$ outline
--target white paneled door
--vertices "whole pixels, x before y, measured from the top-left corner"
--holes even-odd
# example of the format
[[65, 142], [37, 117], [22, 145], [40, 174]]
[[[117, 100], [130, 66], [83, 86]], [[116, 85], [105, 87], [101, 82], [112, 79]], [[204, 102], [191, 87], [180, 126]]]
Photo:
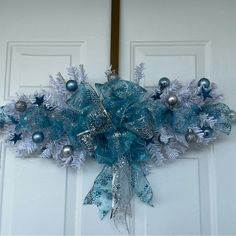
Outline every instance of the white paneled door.
[[[235, 28], [236, 16], [236, 0], [121, 0], [121, 77], [132, 79], [132, 71], [135, 65], [144, 62], [146, 69], [146, 77], [143, 83], [144, 86], [152, 86], [158, 83], [159, 78], [163, 76], [184, 81], [206, 77], [218, 84], [220, 90], [225, 94], [225, 103], [230, 105], [232, 109], [236, 110], [235, 92], [236, 88], [236, 32]], [[201, 151], [188, 153], [180, 159], [154, 170], [149, 179], [154, 189], [155, 199], [155, 208], [151, 208], [135, 200], [135, 214], [133, 231], [138, 235], [192, 235], [207, 234], [236, 235], [236, 161], [235, 157], [236, 133], [235, 126], [231, 135]]]
[[[146, 76], [142, 86], [154, 86], [162, 76], [185, 81], [206, 77], [218, 83], [219, 87], [225, 95], [225, 102], [236, 110], [235, 96], [236, 82], [236, 33], [234, 25], [236, 21], [236, 0], [121, 0], [121, 77], [132, 80], [132, 71], [135, 65], [144, 62], [146, 69]], [[48, 74], [54, 74], [60, 71], [66, 75], [65, 67], [84, 63], [91, 83], [104, 81], [104, 71], [109, 66], [110, 30], [110, 0], [0, 0], [0, 104], [8, 103], [17, 91], [31, 92], [48, 85]], [[155, 197], [154, 208], [145, 205], [135, 198], [132, 204], [133, 217], [130, 223], [131, 233], [135, 235], [184, 235], [227, 234], [236, 235], [236, 167], [235, 150], [236, 130], [232, 134], [204, 150], [188, 153], [179, 159], [156, 169], [148, 177], [153, 187]], [[80, 170], [60, 168], [51, 161], [41, 159], [35, 156], [24, 160], [17, 158], [10, 148], [1, 143], [0, 148], [0, 235], [109, 235], [120, 234], [113, 226], [108, 216], [101, 223], [95, 206], [82, 206], [83, 199], [91, 187], [94, 179], [101, 169], [99, 165], [91, 161]]]

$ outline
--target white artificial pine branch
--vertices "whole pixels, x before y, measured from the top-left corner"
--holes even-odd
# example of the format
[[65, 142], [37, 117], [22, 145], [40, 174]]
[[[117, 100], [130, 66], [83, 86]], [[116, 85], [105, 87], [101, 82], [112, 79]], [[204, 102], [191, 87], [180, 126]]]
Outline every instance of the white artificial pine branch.
[[160, 141], [166, 144], [169, 142], [169, 140], [174, 136], [170, 134], [169, 131], [166, 127], [162, 127], [160, 130]]
[[168, 90], [168, 93], [174, 93], [181, 89], [183, 85], [182, 84], [180, 81], [175, 79], [176, 80], [171, 81], [170, 85], [168, 85], [170, 86], [165, 89]]
[[176, 141], [177, 142], [184, 146], [186, 148], [190, 147], [189, 146], [188, 142], [186, 140], [184, 135], [178, 134], [174, 134], [174, 137]]
[[224, 98], [223, 97], [222, 93], [219, 93], [217, 88], [217, 84], [213, 82], [211, 82], [211, 91], [212, 89], [211, 93], [212, 99], [207, 100], [211, 103], [215, 103], [220, 101]]
[[181, 106], [190, 108], [193, 104], [199, 104], [201, 101], [202, 100], [200, 96], [198, 96], [198, 89], [196, 80], [192, 80], [191, 82], [186, 85], [181, 87], [177, 92], [176, 94], [178, 98], [181, 103]]
[[59, 73], [56, 75], [56, 79], [55, 77], [54, 79], [52, 75], [50, 75], [50, 80], [49, 82], [52, 87], [53, 87], [54, 91], [55, 91], [59, 94], [63, 95], [68, 93], [68, 92], [65, 85], [66, 85], [66, 80], [62, 77], [61, 73]]
[[144, 71], [144, 63], [140, 63], [139, 65], [135, 66], [134, 71], [134, 82], [138, 84], [139, 84], [141, 80], [143, 80], [145, 76]]
[[112, 65], [109, 66], [109, 67], [105, 72], [106, 79], [109, 80], [112, 74], [116, 72], [112, 70]]
[[164, 159], [165, 159], [161, 151], [160, 147], [159, 147], [155, 144], [153, 143], [151, 143], [147, 145], [147, 149], [151, 159], [152, 163], [156, 166], [157, 166], [163, 163]]
[[207, 145], [216, 138], [215, 137], [215, 136], [209, 138], [205, 138], [204, 135], [203, 131], [200, 127], [196, 126], [192, 127], [191, 127], [196, 135], [197, 135], [197, 143], [203, 145]]
[[214, 126], [217, 122], [217, 120], [205, 113], [201, 114], [199, 116], [200, 123], [200, 127], [208, 127], [213, 128]]
[[72, 66], [68, 68], [67, 67], [68, 75], [70, 78], [71, 79], [76, 80], [79, 84], [82, 81], [86, 81], [87, 77], [87, 73], [86, 75], [84, 67], [81, 63], [78, 67], [76, 66]]
[[63, 147], [64, 146], [68, 144], [68, 142], [66, 138], [62, 138], [56, 141], [50, 142], [46, 145], [46, 149], [42, 152], [40, 156], [43, 158], [52, 158], [55, 160], [62, 166], [80, 167], [81, 165], [84, 161], [85, 157], [83, 152], [79, 150], [75, 150], [73, 154], [71, 156], [65, 157], [62, 155], [62, 151]]
[[15, 150], [18, 155], [22, 157], [25, 157], [29, 155], [34, 154], [39, 152], [41, 148], [41, 146], [36, 144], [32, 141], [32, 138], [30, 134], [22, 138], [22, 140], [17, 141], [17, 143], [15, 145]]
[[79, 74], [81, 81], [86, 81], [87, 79], [87, 74], [85, 72], [84, 66], [85, 65], [81, 64], [79, 66], [79, 70], [80, 76]]
[[168, 158], [167, 159], [169, 160], [173, 160], [177, 158], [181, 152], [175, 148], [171, 148], [170, 146], [166, 145], [165, 148], [165, 153]]
[[160, 97], [161, 97], [161, 102], [165, 104], [168, 96], [173, 94], [177, 94], [178, 91], [182, 88], [182, 84], [181, 82], [177, 80], [172, 80], [169, 86], [170, 87], [165, 88], [162, 93]]

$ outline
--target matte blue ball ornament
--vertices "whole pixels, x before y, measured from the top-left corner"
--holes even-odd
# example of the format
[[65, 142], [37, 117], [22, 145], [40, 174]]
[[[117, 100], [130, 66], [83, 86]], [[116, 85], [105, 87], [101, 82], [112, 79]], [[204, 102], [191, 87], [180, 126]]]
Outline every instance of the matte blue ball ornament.
[[71, 92], [76, 91], [78, 87], [78, 85], [76, 81], [74, 80], [68, 80], [66, 84], [66, 89]]
[[33, 132], [32, 139], [34, 143], [42, 143], [44, 139], [44, 134], [42, 133], [44, 132], [38, 131], [34, 133]]
[[159, 80], [159, 85], [161, 89], [162, 90], [166, 88], [170, 85], [170, 80], [166, 77], [164, 77]]
[[203, 127], [202, 130], [203, 130], [204, 138], [210, 138], [211, 137], [213, 133], [213, 129], [209, 127]]
[[198, 81], [198, 85], [199, 87], [208, 88], [210, 87], [210, 82], [207, 78], [203, 78]]

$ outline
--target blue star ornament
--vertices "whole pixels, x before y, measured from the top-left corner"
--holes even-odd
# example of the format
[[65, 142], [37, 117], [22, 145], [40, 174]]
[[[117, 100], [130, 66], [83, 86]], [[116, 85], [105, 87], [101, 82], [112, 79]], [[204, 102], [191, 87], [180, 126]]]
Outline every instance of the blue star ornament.
[[210, 94], [212, 90], [213, 89], [207, 89], [203, 87], [201, 87], [201, 92], [197, 95], [201, 96], [202, 94], [204, 102], [207, 98], [212, 98], [212, 96]]
[[155, 92], [154, 96], [153, 94], [151, 98], [154, 100], [156, 100], [161, 98], [162, 92], [157, 92], [159, 91]]
[[21, 133], [17, 134], [15, 133], [13, 138], [12, 138], [8, 141], [13, 141], [15, 145], [17, 142], [17, 141], [22, 140], [21, 135], [23, 134]]
[[202, 93], [204, 102], [206, 99], [207, 98], [212, 98], [212, 95], [211, 97], [210, 92], [213, 90], [209, 89], [206, 89], [202, 88]]
[[36, 96], [35, 98], [35, 102], [32, 104], [35, 104], [39, 106], [41, 106], [43, 104], [44, 100], [44, 95], [42, 96]]
[[153, 141], [153, 136], [152, 138], [145, 140], [146, 147], [147, 146], [150, 144], [155, 144], [154, 139]]

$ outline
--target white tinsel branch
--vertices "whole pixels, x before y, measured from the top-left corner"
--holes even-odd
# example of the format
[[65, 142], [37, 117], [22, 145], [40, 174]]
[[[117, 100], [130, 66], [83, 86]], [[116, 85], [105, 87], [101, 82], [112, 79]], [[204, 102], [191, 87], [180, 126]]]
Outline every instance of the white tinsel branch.
[[71, 79], [75, 80], [80, 83], [82, 81], [86, 81], [87, 77], [87, 73], [86, 75], [84, 67], [82, 64], [77, 67], [75, 66], [72, 66], [67, 69], [68, 73], [68, 75], [70, 78]]
[[147, 149], [150, 156], [152, 163], [156, 166], [160, 166], [158, 165], [162, 164], [165, 159], [165, 158], [162, 153], [160, 147], [159, 147], [155, 144], [151, 143], [147, 145]]
[[135, 66], [134, 71], [134, 82], [138, 84], [139, 84], [141, 80], [143, 80], [145, 76], [144, 73], [144, 63], [140, 63], [139, 65]]
[[217, 120], [205, 113], [201, 114], [199, 116], [200, 123], [200, 127], [208, 127], [213, 128], [214, 126], [217, 122]]

